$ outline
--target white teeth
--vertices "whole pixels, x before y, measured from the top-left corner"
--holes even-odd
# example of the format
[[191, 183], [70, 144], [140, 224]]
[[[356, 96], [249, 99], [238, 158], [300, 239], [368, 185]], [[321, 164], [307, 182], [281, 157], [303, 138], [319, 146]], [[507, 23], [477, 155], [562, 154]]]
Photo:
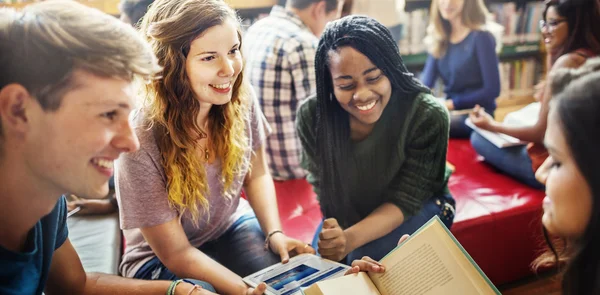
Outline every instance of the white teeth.
[[114, 161], [110, 160], [98, 159], [93, 159], [93, 163], [103, 168], [112, 169], [114, 166]]
[[227, 83], [225, 84], [213, 84], [209, 85], [211, 86], [218, 89], [226, 89], [230, 87], [231, 85], [231, 83]]
[[355, 106], [360, 110], [365, 111], [367, 111], [373, 108], [375, 105], [377, 101], [378, 100], [375, 100], [370, 103], [366, 105], [358, 106], [360, 105]]

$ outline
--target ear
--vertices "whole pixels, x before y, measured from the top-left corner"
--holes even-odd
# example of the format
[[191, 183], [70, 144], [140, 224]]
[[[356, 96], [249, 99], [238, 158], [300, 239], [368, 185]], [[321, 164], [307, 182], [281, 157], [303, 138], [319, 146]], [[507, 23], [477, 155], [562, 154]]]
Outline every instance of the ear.
[[313, 18], [315, 19], [319, 19], [325, 16], [326, 14], [326, 2], [323, 0], [318, 2], [317, 2], [312, 5], [311, 13]]
[[29, 127], [28, 108], [33, 107], [34, 98], [29, 93], [21, 84], [10, 84], [0, 89], [0, 119], [2, 122], [2, 127], [4, 134], [13, 133], [25, 133]]

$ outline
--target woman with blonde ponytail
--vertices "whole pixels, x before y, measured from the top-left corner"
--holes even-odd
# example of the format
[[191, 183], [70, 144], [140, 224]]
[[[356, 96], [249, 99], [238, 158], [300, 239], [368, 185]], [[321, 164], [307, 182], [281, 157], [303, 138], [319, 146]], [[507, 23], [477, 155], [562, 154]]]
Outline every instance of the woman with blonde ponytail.
[[[265, 161], [263, 144], [267, 127], [252, 91], [242, 77], [241, 38], [238, 19], [233, 9], [220, 0], [190, 0], [180, 1], [161, 0], [155, 1], [141, 22], [140, 31], [151, 45], [163, 69], [161, 78], [144, 86], [142, 93], [146, 103], [134, 119], [141, 147], [139, 151], [122, 157], [118, 163], [116, 182], [122, 226], [126, 240], [126, 249], [120, 269], [125, 276], [147, 279], [190, 277], [210, 283], [220, 294], [261, 294], [264, 290], [264, 284], [255, 289], [247, 288], [240, 278], [280, 261], [287, 262], [290, 250], [299, 253], [315, 251], [300, 241], [287, 237], [281, 230], [273, 183]], [[239, 197], [243, 188], [249, 202]]]

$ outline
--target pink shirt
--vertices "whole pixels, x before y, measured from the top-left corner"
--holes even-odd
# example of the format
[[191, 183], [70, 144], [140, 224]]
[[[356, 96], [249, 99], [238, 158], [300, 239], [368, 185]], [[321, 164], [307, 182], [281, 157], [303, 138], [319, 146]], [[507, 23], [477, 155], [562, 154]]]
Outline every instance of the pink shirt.
[[[140, 149], [133, 153], [123, 154], [117, 162], [115, 175], [116, 187], [116, 193], [119, 204], [120, 221], [126, 241], [126, 248], [120, 268], [122, 275], [128, 277], [133, 277], [143, 264], [156, 256], [139, 229], [163, 224], [178, 217], [185, 233], [192, 246], [198, 248], [204, 243], [218, 238], [242, 215], [252, 209], [244, 199], [239, 199], [244, 178], [248, 171], [248, 167], [235, 177], [231, 189], [232, 195], [230, 199], [223, 196], [223, 186], [221, 180], [221, 167], [218, 159], [211, 164], [204, 164], [209, 187], [209, 214], [200, 214], [198, 226], [194, 224], [188, 211], [181, 216], [177, 210], [170, 206], [166, 186], [166, 177], [162, 166], [160, 153], [153, 134], [153, 130], [146, 128], [143, 123], [144, 118], [143, 113], [137, 113], [135, 120], [135, 130], [140, 142]], [[265, 141], [267, 124], [255, 98], [254, 97], [246, 120], [246, 134], [249, 145], [254, 150], [258, 149]], [[248, 149], [244, 155], [249, 164], [252, 154], [252, 150]]]

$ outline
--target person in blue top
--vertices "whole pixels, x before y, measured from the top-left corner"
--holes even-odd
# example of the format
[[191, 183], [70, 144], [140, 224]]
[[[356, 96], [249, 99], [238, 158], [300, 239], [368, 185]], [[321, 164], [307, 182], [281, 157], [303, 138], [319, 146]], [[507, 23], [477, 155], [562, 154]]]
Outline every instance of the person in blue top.
[[[488, 114], [493, 114], [496, 107], [495, 100], [500, 94], [500, 80], [496, 50], [497, 46], [493, 33], [502, 29], [500, 25], [488, 21], [488, 11], [482, 0], [432, 0], [430, 12], [430, 22], [425, 40], [429, 50], [429, 55], [424, 68], [421, 79], [426, 86], [432, 88], [440, 77], [443, 80], [446, 106], [450, 111], [471, 109], [477, 105], [483, 107]], [[453, 114], [451, 118], [450, 137], [457, 138], [466, 138], [470, 136], [471, 130], [464, 122], [468, 114]]]
[[[138, 150], [139, 143], [128, 120], [129, 114], [135, 103], [132, 82], [134, 78], [151, 78], [161, 70], [148, 44], [144, 42], [134, 29], [111, 16], [73, 1], [49, 1], [29, 5], [19, 11], [12, 8], [0, 8], [0, 204], [0, 294], [147, 294], [212, 294], [210, 285], [191, 281], [141, 281], [103, 274], [86, 274], [76, 252], [68, 238], [66, 201], [62, 195], [69, 193], [84, 197], [99, 198], [108, 194], [108, 183], [113, 171], [113, 162], [122, 153]], [[252, 295], [262, 294], [263, 288]]]

